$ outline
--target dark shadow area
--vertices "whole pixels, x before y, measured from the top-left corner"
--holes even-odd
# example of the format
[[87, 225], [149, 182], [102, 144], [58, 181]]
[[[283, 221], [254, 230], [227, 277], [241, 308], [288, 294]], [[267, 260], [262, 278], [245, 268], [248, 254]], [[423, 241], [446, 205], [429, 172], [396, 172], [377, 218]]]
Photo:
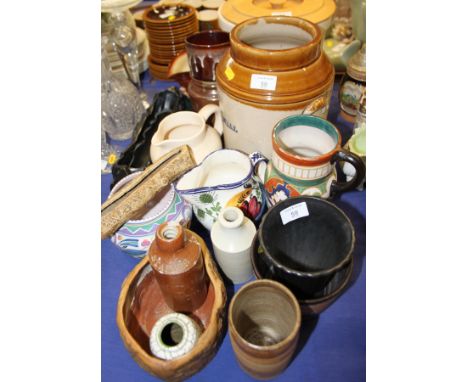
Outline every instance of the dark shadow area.
[[290, 362], [291, 363], [300, 353], [307, 343], [319, 320], [319, 315], [314, 315], [308, 316], [302, 315], [302, 321], [299, 336], [298, 344], [296, 349]]
[[355, 237], [356, 237], [354, 253], [354, 265], [353, 274], [350, 282], [348, 287], [353, 285], [360, 275], [362, 270], [363, 260], [366, 254], [366, 221], [360, 212], [347, 202], [337, 199], [332, 201], [347, 214], [353, 224], [355, 231]]
[[234, 293], [234, 285], [232, 281], [226, 276], [217, 263], [214, 253], [209, 231], [199, 222], [197, 218], [193, 215], [192, 217], [190, 229], [198, 234], [203, 239], [209, 250], [213, 260], [217, 267], [217, 270], [222, 279], [225, 286], [227, 299], [225, 309], [224, 315], [222, 332], [220, 340], [218, 346], [222, 343], [224, 339], [227, 334], [228, 327], [227, 322], [228, 310], [231, 299], [232, 300]]

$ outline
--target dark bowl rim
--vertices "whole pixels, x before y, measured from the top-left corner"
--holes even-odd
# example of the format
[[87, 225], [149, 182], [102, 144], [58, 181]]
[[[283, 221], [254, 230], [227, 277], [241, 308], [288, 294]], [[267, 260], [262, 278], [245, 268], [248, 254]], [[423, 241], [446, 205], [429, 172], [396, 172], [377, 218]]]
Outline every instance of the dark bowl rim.
[[[258, 236], [259, 242], [263, 249], [265, 254], [275, 267], [277, 267], [285, 273], [301, 277], [317, 277], [326, 276], [334, 273], [343, 267], [344, 265], [348, 263], [354, 251], [355, 243], [355, 229], [350, 219], [339, 207], [332, 203], [319, 197], [307, 196], [298, 196], [286, 199], [275, 205], [267, 211], [262, 220], [258, 230]], [[343, 259], [337, 264], [332, 267], [325, 270], [312, 272], [306, 272], [293, 269], [286, 266], [280, 263], [271, 256], [264, 243], [263, 236], [263, 227], [270, 213], [289, 200], [298, 200], [298, 202], [308, 200], [315, 200], [329, 205], [337, 210], [349, 224], [352, 233], [350, 249]]]
[[[314, 298], [303, 298], [303, 299], [296, 297], [299, 303], [303, 307], [317, 305], [322, 303], [327, 302], [339, 296], [345, 289], [348, 285], [350, 283], [354, 268], [354, 258], [355, 257], [351, 256], [350, 262], [347, 266], [346, 264], [343, 269], [347, 267], [346, 273], [343, 282], [335, 289], [328, 294], [320, 297]], [[254, 239], [253, 244], [250, 251], [250, 258], [253, 270], [254, 275], [257, 280], [262, 279], [269, 279], [283, 283], [281, 280], [276, 280], [263, 276], [260, 272], [256, 263], [258, 261], [255, 257], [256, 248], [260, 246], [258, 237], [258, 233], [256, 233]], [[287, 284], [284, 283], [285, 286], [289, 288]]]

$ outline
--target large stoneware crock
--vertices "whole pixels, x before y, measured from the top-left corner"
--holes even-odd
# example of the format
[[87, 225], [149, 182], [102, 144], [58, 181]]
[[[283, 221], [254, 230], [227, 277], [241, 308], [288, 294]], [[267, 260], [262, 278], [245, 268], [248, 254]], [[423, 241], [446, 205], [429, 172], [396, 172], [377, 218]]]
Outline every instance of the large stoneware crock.
[[230, 33], [231, 49], [223, 57], [217, 67], [216, 76], [219, 93], [219, 103], [223, 117], [224, 142], [227, 148], [232, 148], [248, 152], [259, 151], [270, 160], [272, 150], [271, 133], [276, 123], [285, 117], [296, 114], [311, 114], [326, 118], [328, 111], [334, 78], [334, 67], [321, 49], [322, 34], [318, 26], [306, 20], [294, 17], [275, 16], [250, 19], [236, 26]]

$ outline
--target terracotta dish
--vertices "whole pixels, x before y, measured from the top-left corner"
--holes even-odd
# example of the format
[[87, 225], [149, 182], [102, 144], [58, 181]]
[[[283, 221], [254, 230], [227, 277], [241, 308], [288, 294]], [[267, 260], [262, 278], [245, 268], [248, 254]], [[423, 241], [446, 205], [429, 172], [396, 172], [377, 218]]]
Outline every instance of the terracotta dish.
[[224, 324], [226, 297], [226, 292], [223, 282], [218, 273], [210, 253], [203, 240], [197, 234], [190, 232], [201, 243], [206, 270], [209, 280], [209, 285], [207, 297], [203, 305], [188, 316], [199, 324], [202, 329], [202, 333], [193, 349], [188, 353], [174, 360], [164, 360], [154, 357], [150, 350], [149, 336], [156, 321], [165, 315], [173, 312], [165, 302], [158, 283], [146, 256], [128, 275], [123, 284], [117, 307], [117, 324], [124, 344], [131, 355], [140, 366], [150, 373], [164, 380], [179, 381], [186, 379], [195, 374], [208, 364], [215, 355], [222, 338], [222, 328]]

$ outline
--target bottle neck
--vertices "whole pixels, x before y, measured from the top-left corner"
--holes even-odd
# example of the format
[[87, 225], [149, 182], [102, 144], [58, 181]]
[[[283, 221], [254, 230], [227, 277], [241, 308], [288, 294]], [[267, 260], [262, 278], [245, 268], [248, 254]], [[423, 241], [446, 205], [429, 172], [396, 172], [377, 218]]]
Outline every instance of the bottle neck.
[[239, 208], [235, 207], [225, 207], [220, 213], [218, 220], [220, 224], [223, 228], [230, 229], [235, 229], [241, 226], [243, 222], [244, 218], [244, 214]]
[[180, 224], [175, 224], [170, 222], [166, 222], [161, 225], [158, 229], [156, 235], [156, 239], [157, 245], [159, 249], [165, 252], [174, 252], [184, 247], [185, 241], [185, 236], [183, 228]]

